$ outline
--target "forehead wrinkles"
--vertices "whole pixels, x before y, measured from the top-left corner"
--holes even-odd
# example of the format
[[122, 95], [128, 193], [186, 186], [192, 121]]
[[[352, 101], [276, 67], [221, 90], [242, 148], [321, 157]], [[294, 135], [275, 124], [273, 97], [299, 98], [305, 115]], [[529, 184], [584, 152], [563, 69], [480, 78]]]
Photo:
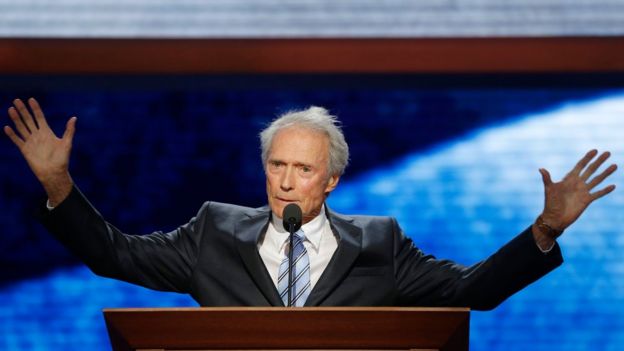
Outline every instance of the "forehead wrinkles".
[[272, 142], [269, 152], [269, 160], [276, 160], [298, 164], [302, 164], [319, 167], [327, 166], [328, 159], [329, 143], [328, 137], [324, 133], [309, 129], [298, 127], [288, 127], [279, 131], [275, 136]]

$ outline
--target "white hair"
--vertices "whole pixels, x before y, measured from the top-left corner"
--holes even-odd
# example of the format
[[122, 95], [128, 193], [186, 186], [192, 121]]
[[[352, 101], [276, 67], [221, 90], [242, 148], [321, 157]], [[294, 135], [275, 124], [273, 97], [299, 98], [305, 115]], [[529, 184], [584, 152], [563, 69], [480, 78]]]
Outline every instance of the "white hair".
[[274, 136], [282, 129], [295, 126], [309, 129], [320, 132], [326, 135], [329, 141], [328, 176], [336, 175], [341, 176], [344, 172], [349, 160], [349, 149], [341, 129], [340, 124], [337, 118], [329, 113], [325, 108], [313, 106], [303, 110], [287, 112], [271, 122], [260, 134], [261, 146], [261, 156], [264, 168], [266, 167], [270, 150]]

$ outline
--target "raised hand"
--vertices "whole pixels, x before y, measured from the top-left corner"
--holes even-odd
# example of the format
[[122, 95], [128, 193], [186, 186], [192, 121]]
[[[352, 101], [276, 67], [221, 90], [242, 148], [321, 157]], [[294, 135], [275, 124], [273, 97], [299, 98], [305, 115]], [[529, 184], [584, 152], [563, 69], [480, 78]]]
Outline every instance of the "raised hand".
[[51, 205], [55, 206], [64, 200], [70, 192], [73, 184], [71, 177], [68, 170], [73, 137], [75, 132], [76, 117], [69, 118], [62, 138], [58, 138], [50, 128], [38, 103], [34, 98], [29, 98], [28, 103], [30, 111], [20, 99], [13, 100], [14, 106], [9, 108], [8, 113], [15, 126], [16, 132], [10, 126], [5, 126], [4, 130], [6, 134], [18, 148], [24, 157], [33, 173], [42, 184], [48, 195]]
[[590, 163], [598, 154], [597, 150], [592, 150], [587, 153], [565, 177], [559, 182], [553, 182], [548, 171], [544, 169], [540, 169], [545, 189], [545, 203], [544, 210], [542, 214], [543, 222], [557, 232], [561, 232], [579, 218], [579, 217], [592, 202], [606, 195], [615, 189], [615, 185], [609, 185], [597, 191], [593, 190], [617, 169], [616, 165], [612, 164], [599, 174], [595, 176], [593, 175], [598, 169], [610, 156], [610, 152], [604, 152], [596, 159]]

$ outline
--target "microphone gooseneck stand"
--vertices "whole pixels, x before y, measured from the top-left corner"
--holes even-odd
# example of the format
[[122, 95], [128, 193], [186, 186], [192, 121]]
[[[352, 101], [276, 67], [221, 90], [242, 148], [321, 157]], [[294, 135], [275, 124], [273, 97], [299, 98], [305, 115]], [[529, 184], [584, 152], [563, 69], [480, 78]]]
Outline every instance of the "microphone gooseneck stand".
[[293, 275], [293, 252], [294, 230], [294, 225], [290, 223], [289, 228], [289, 256], [288, 261], [289, 259], [288, 276], [288, 307], [292, 307], [292, 296], [291, 291], [292, 293]]
[[287, 304], [288, 307], [292, 307], [292, 303], [293, 271], [293, 251], [294, 233], [299, 230], [302, 224], [302, 212], [299, 206], [293, 203], [291, 203], [284, 208], [282, 217], [284, 227], [288, 229], [289, 233], [289, 244], [288, 265], [288, 269]]

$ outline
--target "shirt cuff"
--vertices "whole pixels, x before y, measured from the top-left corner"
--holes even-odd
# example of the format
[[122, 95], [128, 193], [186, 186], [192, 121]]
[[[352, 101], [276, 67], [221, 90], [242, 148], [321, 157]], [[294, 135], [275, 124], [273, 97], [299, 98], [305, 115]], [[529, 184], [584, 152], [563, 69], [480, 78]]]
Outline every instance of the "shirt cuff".
[[542, 249], [537, 243], [537, 242], [535, 243], [538, 248], [543, 254], [547, 254], [547, 253], [551, 252], [554, 247], [556, 243], [554, 240], [552, 244], [548, 249]]

